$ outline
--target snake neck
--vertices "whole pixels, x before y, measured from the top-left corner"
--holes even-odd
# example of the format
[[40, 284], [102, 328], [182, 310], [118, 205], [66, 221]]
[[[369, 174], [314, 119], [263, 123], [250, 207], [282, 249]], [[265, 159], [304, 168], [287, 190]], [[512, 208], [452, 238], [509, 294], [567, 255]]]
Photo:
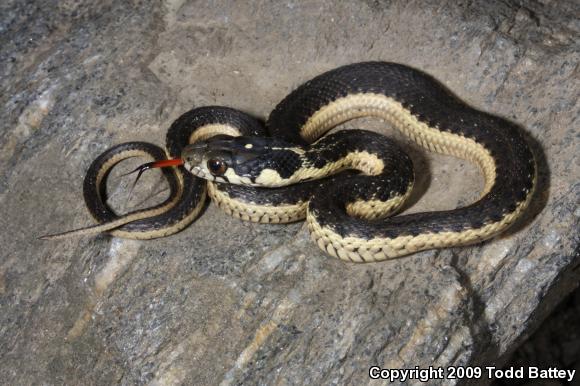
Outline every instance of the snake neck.
[[408, 164], [412, 163], [395, 143], [375, 133], [362, 130], [347, 130], [331, 134], [308, 146], [294, 146], [276, 149], [269, 153], [251, 161], [238, 170], [239, 174], [244, 174], [254, 186], [267, 187], [280, 187], [328, 177], [346, 170], [355, 170], [365, 175], [376, 176], [393, 170], [397, 160], [405, 159]]

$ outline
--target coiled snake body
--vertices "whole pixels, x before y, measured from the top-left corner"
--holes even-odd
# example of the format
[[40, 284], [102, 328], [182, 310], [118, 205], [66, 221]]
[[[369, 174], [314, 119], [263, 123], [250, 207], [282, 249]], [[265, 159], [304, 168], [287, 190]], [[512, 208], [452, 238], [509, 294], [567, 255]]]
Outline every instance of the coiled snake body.
[[[179, 231], [195, 219], [204, 203], [206, 184], [193, 175], [209, 180], [207, 189], [214, 202], [228, 213], [244, 220], [283, 223], [306, 219], [312, 236], [322, 250], [342, 259], [357, 262], [379, 261], [429, 249], [471, 244], [487, 239], [503, 231], [519, 217], [528, 204], [534, 188], [536, 171], [533, 154], [517, 127], [508, 121], [471, 108], [453, 96], [435, 80], [421, 72], [400, 64], [381, 62], [366, 62], [337, 68], [308, 81], [290, 94], [273, 110], [267, 122], [270, 138], [260, 123], [242, 112], [224, 107], [203, 107], [187, 112], [173, 123], [167, 134], [167, 152], [170, 157], [184, 159], [185, 165], [165, 170], [171, 189], [171, 196], [161, 205], [118, 217], [105, 203], [104, 179], [114, 164], [127, 157], [146, 154], [156, 159], [164, 158], [162, 150], [146, 143], [136, 142], [119, 145], [102, 154], [90, 167], [84, 185], [85, 202], [99, 225], [47, 237], [52, 238], [106, 231], [121, 237], [145, 239], [168, 235]], [[367, 115], [381, 118], [425, 149], [466, 159], [478, 165], [486, 181], [481, 199], [470, 205], [452, 210], [420, 213], [391, 217], [402, 205], [414, 185], [411, 159], [394, 143], [382, 135], [362, 130], [341, 131], [322, 137], [329, 130], [346, 121]]]

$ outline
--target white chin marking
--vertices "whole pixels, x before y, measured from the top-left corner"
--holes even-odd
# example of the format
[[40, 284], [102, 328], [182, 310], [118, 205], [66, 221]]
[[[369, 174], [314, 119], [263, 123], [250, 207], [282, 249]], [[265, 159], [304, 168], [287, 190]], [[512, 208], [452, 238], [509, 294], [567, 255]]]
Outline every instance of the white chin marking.
[[212, 176], [208, 174], [205, 173], [200, 167], [196, 166], [195, 166], [191, 168], [190, 171], [194, 176], [205, 179], [212, 180], [213, 180]]
[[283, 180], [279, 173], [275, 170], [271, 169], [263, 169], [260, 174], [254, 181], [259, 185], [270, 187], [274, 187], [281, 186]]

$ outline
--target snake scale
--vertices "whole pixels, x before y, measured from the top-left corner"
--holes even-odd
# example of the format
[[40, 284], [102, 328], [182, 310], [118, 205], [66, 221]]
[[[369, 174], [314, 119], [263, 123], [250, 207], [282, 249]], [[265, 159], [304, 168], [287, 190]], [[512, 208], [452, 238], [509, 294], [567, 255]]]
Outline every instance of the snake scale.
[[[140, 239], [160, 237], [180, 231], [196, 218], [204, 204], [207, 191], [214, 202], [229, 214], [248, 221], [284, 223], [306, 219], [312, 237], [321, 249], [333, 256], [353, 262], [381, 261], [424, 250], [472, 244], [491, 238], [505, 230], [519, 218], [528, 205], [535, 187], [536, 169], [533, 153], [517, 126], [511, 122], [470, 107], [425, 73], [401, 64], [382, 62], [363, 62], [340, 67], [318, 76], [300, 86], [279, 103], [269, 116], [265, 127], [245, 113], [226, 107], [213, 106], [197, 108], [185, 113], [172, 124], [167, 135], [167, 156], [183, 165], [164, 169], [171, 191], [169, 198], [157, 206], [118, 216], [106, 204], [105, 179], [111, 168], [125, 158], [146, 155], [157, 160], [165, 158], [164, 150], [140, 141], [115, 146], [98, 157], [90, 167], [84, 182], [84, 199], [98, 225], [45, 237], [56, 238], [107, 231], [116, 236]], [[370, 116], [380, 118], [427, 150], [468, 160], [479, 166], [485, 181], [483, 193], [477, 202], [457, 209], [392, 216], [401, 208], [413, 187], [414, 175], [412, 162], [395, 142], [377, 133], [361, 130], [345, 130], [326, 135], [329, 130], [349, 120]]]

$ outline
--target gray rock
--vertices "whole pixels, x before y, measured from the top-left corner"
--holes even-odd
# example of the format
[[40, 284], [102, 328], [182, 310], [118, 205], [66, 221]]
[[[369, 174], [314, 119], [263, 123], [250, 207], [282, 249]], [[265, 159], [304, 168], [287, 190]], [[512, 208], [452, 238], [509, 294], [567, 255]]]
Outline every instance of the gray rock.
[[[580, 371], [580, 330], [576, 327], [580, 325], [580, 287], [570, 294], [542, 324], [534, 334], [523, 344], [517, 349], [506, 366], [516, 368], [533, 366], [543, 368], [555, 368], [575, 370], [577, 375]], [[521, 386], [527, 383], [520, 381]], [[506, 382], [502, 384], [515, 384]], [[566, 384], [562, 382], [557, 384]]]
[[[579, 26], [576, 1], [469, 1], [260, 2], [112, 1], [4, 1], [0, 6], [0, 150], [0, 305], [0, 378], [7, 384], [367, 384], [370, 365], [392, 368], [502, 365], [517, 346], [578, 282], [579, 174]], [[246, 223], [230, 218], [211, 204], [200, 219], [178, 235], [152, 241], [130, 241], [101, 236], [54, 242], [36, 240], [40, 235], [93, 223], [82, 202], [81, 181], [90, 162], [107, 147], [127, 140], [145, 140], [161, 144], [171, 121], [194, 106], [217, 104], [233, 106], [263, 118], [293, 88], [319, 73], [346, 63], [378, 59], [405, 63], [430, 73], [468, 103], [518, 122], [526, 131], [538, 157], [540, 189], [526, 218], [506, 235], [478, 246], [427, 252], [379, 264], [353, 265], [328, 257], [313, 244], [302, 224], [279, 226]], [[459, 160], [425, 153], [407, 145], [422, 173], [422, 188], [411, 211], [452, 208], [476, 199], [482, 183], [476, 167]], [[141, 206], [162, 198], [163, 189], [153, 174], [140, 187]], [[112, 179], [110, 188], [120, 209], [126, 199], [126, 179]], [[392, 133], [379, 122], [359, 119], [346, 125]], [[432, 384], [466, 383], [462, 380], [431, 380]]]

